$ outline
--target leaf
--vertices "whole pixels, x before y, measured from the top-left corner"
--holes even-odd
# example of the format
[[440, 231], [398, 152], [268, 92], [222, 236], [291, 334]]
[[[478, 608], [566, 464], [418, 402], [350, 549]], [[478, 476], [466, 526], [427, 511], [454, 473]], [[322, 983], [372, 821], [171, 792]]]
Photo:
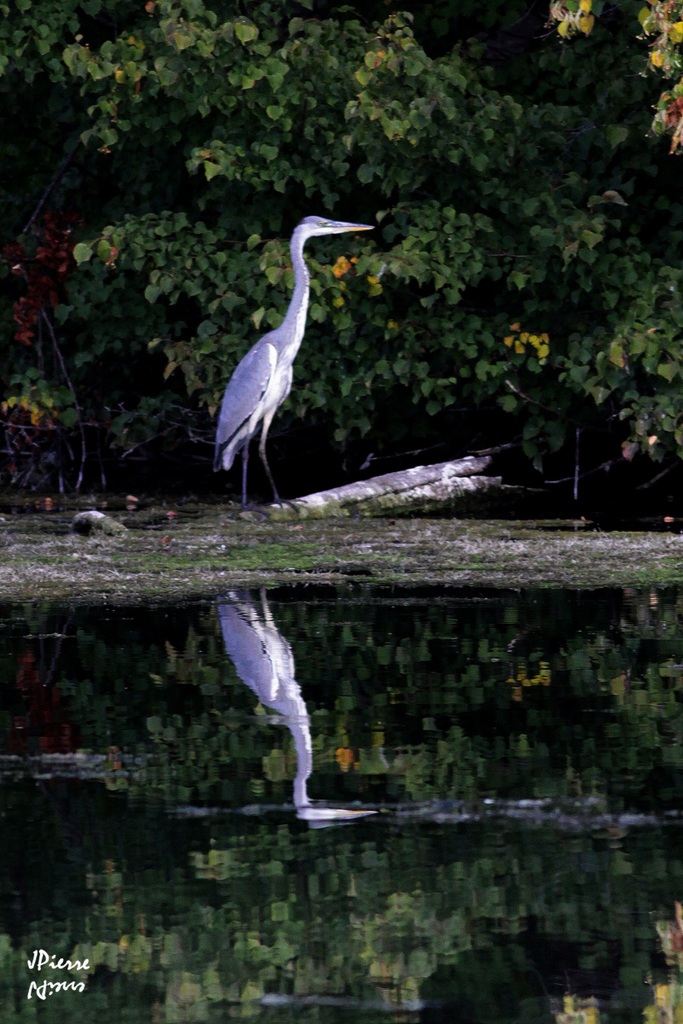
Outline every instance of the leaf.
[[603, 193], [602, 198], [607, 202], [613, 203], [617, 205], [628, 206], [628, 204], [619, 193], [613, 190], [609, 190]]
[[256, 329], [260, 329], [261, 324], [265, 311], [265, 307], [260, 307], [251, 315], [251, 319]]
[[204, 164], [203, 164], [207, 181], [210, 181], [217, 175], [221, 172], [221, 166], [217, 164], [213, 163], [209, 161], [204, 161]]
[[256, 26], [248, 22], [239, 19], [234, 26], [235, 34], [242, 45], [245, 45], [258, 37], [259, 32]]
[[514, 271], [509, 275], [509, 279], [520, 291], [524, 288], [528, 280], [529, 275], [518, 271]]
[[601, 405], [611, 394], [611, 388], [600, 386], [591, 386], [586, 389], [593, 397], [597, 405]]
[[618, 342], [614, 342], [610, 345], [609, 354], [610, 362], [622, 369], [625, 365], [626, 361], [622, 345]]
[[603, 240], [603, 236], [600, 234], [586, 229], [581, 234], [581, 240], [587, 245], [589, 249], [592, 249]]
[[199, 326], [197, 332], [197, 337], [203, 340], [217, 333], [218, 329], [217, 325], [211, 320], [204, 320]]
[[622, 124], [614, 124], [606, 126], [605, 135], [609, 144], [613, 148], [623, 142], [628, 138], [629, 132], [628, 128]]
[[103, 263], [109, 263], [112, 251], [112, 245], [105, 239], [99, 239], [97, 250], [97, 256]]
[[72, 407], [68, 407], [60, 412], [60, 419], [63, 426], [67, 428], [71, 428], [75, 426], [78, 421], [78, 411]]
[[73, 256], [77, 264], [79, 265], [90, 260], [93, 254], [92, 249], [92, 243], [81, 242], [76, 244], [73, 250]]
[[63, 325], [67, 320], [70, 313], [73, 312], [74, 306], [72, 305], [60, 304], [55, 307], [54, 312], [55, 318], [60, 325]]
[[657, 374], [668, 381], [671, 382], [678, 373], [678, 367], [676, 363], [672, 361], [659, 364], [657, 368]]

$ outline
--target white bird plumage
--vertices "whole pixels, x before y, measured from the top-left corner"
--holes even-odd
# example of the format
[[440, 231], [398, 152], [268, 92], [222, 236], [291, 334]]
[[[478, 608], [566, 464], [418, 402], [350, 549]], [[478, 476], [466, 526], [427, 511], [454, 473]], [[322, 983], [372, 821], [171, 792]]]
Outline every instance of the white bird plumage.
[[219, 415], [215, 447], [214, 471], [231, 469], [237, 452], [242, 452], [242, 503], [245, 507], [249, 443], [261, 426], [259, 453], [273, 491], [275, 502], [281, 501], [266, 456], [266, 439], [274, 414], [290, 393], [292, 382], [292, 366], [304, 335], [309, 296], [310, 277], [303, 255], [303, 247], [308, 238], [319, 235], [356, 231], [373, 230], [373, 225], [338, 221], [312, 216], [303, 219], [294, 230], [290, 245], [295, 281], [294, 291], [285, 318], [279, 327], [263, 336], [239, 362], [226, 388]]

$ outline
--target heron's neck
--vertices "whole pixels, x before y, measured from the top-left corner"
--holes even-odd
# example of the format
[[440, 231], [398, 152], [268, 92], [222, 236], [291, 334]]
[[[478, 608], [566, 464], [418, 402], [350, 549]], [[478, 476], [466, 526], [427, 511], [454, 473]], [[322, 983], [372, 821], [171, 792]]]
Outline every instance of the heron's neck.
[[307, 713], [305, 718], [293, 719], [286, 721], [294, 739], [297, 756], [297, 771], [294, 781], [293, 792], [295, 807], [299, 808], [308, 806], [310, 802], [307, 792], [307, 781], [312, 772], [313, 765], [312, 754], [312, 744]]
[[304, 237], [295, 229], [291, 242], [290, 248], [295, 280], [294, 292], [284, 321], [290, 329], [290, 335], [293, 340], [293, 358], [298, 349], [304, 334], [310, 287], [310, 276], [303, 255]]

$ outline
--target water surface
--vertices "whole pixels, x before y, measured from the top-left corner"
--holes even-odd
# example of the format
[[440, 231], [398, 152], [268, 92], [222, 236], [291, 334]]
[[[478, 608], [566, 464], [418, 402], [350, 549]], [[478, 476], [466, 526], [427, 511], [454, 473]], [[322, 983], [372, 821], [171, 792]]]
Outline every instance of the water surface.
[[[8, 1021], [39, 1013], [48, 1019], [196, 1021], [250, 1017], [271, 1021], [474, 1021], [673, 1020], [680, 1013], [683, 930], [682, 765], [683, 591], [380, 592], [301, 588], [224, 594], [209, 604], [148, 609], [0, 608], [0, 659], [4, 684], [0, 715], [0, 842], [4, 869], [0, 877], [0, 993]], [[34, 949], [89, 964], [82, 973], [26, 966]], [[55, 991], [26, 999], [31, 982], [82, 981], [84, 991]]]

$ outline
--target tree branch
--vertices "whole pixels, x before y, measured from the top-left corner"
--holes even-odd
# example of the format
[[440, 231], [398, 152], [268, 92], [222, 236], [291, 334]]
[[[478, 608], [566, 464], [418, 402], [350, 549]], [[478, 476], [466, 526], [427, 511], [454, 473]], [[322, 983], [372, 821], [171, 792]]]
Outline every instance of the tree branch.
[[41, 316], [46, 325], [51, 337], [54, 349], [63, 373], [67, 385], [73, 396], [81, 440], [81, 462], [75, 489], [79, 490], [82, 482], [86, 457], [86, 448], [85, 433], [81, 416], [81, 412], [76, 393], [60, 349], [57, 340], [53, 327], [48, 316], [43, 309]]
[[25, 234], [30, 230], [44, 204], [59, 180], [64, 174], [77, 151], [78, 144], [66, 156], [59, 167], [54, 174], [37, 205], [34, 211], [24, 228], [22, 233]]

